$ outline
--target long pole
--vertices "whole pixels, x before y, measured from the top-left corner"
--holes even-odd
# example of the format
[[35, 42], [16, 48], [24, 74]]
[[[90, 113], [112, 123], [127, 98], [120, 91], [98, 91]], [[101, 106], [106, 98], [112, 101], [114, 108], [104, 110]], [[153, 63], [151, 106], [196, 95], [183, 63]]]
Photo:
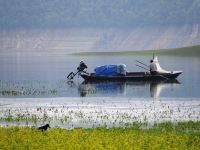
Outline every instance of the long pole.
[[137, 66], [146, 70], [148, 71], [150, 70], [146, 68], [136, 64], [136, 66]]
[[149, 67], [149, 66], [137, 60], [136, 59], [137, 62], [147, 67]]

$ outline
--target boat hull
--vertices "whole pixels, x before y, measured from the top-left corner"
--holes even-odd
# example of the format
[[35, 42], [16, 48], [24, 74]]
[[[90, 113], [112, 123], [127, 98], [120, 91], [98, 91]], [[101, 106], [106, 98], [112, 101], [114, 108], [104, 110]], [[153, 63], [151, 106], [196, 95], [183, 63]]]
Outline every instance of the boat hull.
[[86, 81], [95, 81], [93, 82], [100, 81], [157, 81], [172, 80], [176, 79], [181, 73], [182, 72], [178, 72], [166, 74], [161, 74], [151, 75], [150, 73], [144, 72], [132, 72], [128, 73], [126, 74], [128, 75], [122, 76], [123, 75], [117, 76], [97, 76], [93, 73], [89, 74], [90, 73], [81, 73], [80, 76]]

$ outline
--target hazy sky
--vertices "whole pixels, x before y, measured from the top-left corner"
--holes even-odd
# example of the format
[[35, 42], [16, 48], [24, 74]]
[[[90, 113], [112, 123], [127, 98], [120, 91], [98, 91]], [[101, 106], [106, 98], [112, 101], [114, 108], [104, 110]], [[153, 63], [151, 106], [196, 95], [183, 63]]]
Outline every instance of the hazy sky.
[[200, 23], [200, 0], [132, 0], [50, 0], [36, 0], [32, 1], [28, 0], [0, 0], [0, 17], [1, 15], [0, 24], [0, 28], [57, 28], [80, 27], [109, 27], [107, 26], [116, 27], [126, 27], [152, 25], [166, 25], [189, 24], [193, 24]]

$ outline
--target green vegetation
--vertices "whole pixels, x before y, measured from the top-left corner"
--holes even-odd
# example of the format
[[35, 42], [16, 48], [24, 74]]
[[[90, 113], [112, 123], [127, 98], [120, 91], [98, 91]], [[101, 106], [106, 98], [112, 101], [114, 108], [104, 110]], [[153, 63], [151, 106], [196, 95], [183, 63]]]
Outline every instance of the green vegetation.
[[48, 82], [32, 81], [12, 82], [5, 82], [0, 80], [0, 96], [39, 96], [52, 95], [56, 95], [60, 92], [62, 92], [61, 89], [52, 87], [51, 86]]
[[31, 96], [42, 95], [47, 95], [51, 94], [55, 95], [57, 94], [57, 90], [55, 89], [44, 90], [38, 89], [30, 89], [32, 90], [22, 91], [10, 90], [6, 90], [0, 91], [0, 96], [29, 96], [27, 95]]
[[[42, 124], [47, 123], [70, 129], [77, 127], [86, 127], [90, 128], [95, 127], [130, 127], [147, 128], [151, 127], [154, 122], [162, 122], [167, 120], [169, 121], [178, 122], [178, 120], [199, 120], [199, 113], [198, 109], [199, 104], [188, 101], [189, 102], [180, 103], [175, 106], [171, 106], [167, 103], [163, 103], [155, 108], [154, 103], [146, 104], [142, 102], [136, 105], [129, 104], [127, 111], [121, 111], [118, 106], [113, 103], [112, 112], [108, 109], [103, 111], [100, 109], [108, 104], [103, 100], [102, 103], [99, 101], [102, 105], [102, 107], [96, 106], [91, 107], [91, 103], [85, 102], [67, 102], [68, 100], [66, 98], [66, 103], [59, 106], [59, 101], [55, 101], [56, 107], [53, 103], [47, 107], [45, 102], [45, 106], [34, 106], [37, 102], [30, 103], [31, 107], [29, 107], [25, 104], [21, 103], [17, 104], [19, 107], [12, 107], [11, 102], [8, 108], [7, 106], [9, 102], [5, 100], [1, 103], [0, 114], [0, 123], [6, 126], [15, 125], [32, 125], [37, 126], [38, 124]], [[77, 106], [75, 110], [73, 106]], [[38, 99], [34, 99], [34, 101]], [[187, 106], [191, 105], [191, 107]]]
[[80, 128], [69, 130], [58, 128], [52, 128], [46, 132], [42, 132], [33, 127], [32, 128], [26, 127], [21, 128], [17, 127], [11, 127], [7, 128], [1, 127], [0, 130], [0, 149], [8, 150], [13, 149], [20, 149], [18, 150], [26, 149], [30, 150], [35, 149], [39, 150], [42, 149], [58, 149], [62, 150], [71, 149], [134, 149], [138, 150], [143, 149], [159, 149], [157, 150], [166, 149], [188, 149], [196, 150], [200, 149], [200, 122], [182, 122], [174, 124], [168, 122], [155, 125], [155, 126], [150, 129], [141, 129], [136, 126], [131, 127], [127, 128], [100, 128], [86, 129]]
[[86, 52], [74, 53], [70, 55], [85, 56], [115, 56], [113, 55], [120, 56], [126, 56], [143, 55], [152, 55], [154, 52], [157, 55], [166, 55], [183, 56], [193, 56], [200, 57], [200, 45], [196, 45], [198, 46], [185, 47], [181, 48], [169, 49], [151, 50], [141, 51], [127, 51], [111, 52]]
[[177, 56], [175, 55], [180, 56], [193, 56], [200, 57], [200, 45], [195, 46], [187, 47], [172, 49], [165, 49], [158, 51], [158, 54], [163, 55], [172, 55]]

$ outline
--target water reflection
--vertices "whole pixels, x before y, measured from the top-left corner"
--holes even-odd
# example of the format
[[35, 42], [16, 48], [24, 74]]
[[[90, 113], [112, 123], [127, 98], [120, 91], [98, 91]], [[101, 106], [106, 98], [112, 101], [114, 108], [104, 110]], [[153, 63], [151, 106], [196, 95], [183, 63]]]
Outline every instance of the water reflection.
[[80, 96], [84, 97], [88, 95], [93, 95], [91, 94], [95, 95], [99, 94], [103, 96], [103, 95], [107, 95], [111, 96], [116, 95], [124, 95], [124, 94], [126, 91], [126, 82], [110, 82], [94, 83], [88, 83], [84, 82], [80, 85], [79, 86], [78, 90], [80, 94]]
[[174, 81], [166, 82], [159, 82], [161, 83], [157, 82], [158, 83], [154, 82], [151, 82], [150, 85], [150, 93], [151, 97], [155, 98], [159, 98], [162, 91], [163, 91], [168, 89], [175, 90], [173, 89], [177, 87], [174, 85], [177, 85], [181, 83], [177, 80], [172, 80]]
[[159, 98], [162, 91], [169, 90], [167, 89], [173, 90], [177, 87], [175, 85], [181, 84], [180, 83], [180, 82], [176, 80], [172, 80], [174, 81], [153, 82], [98, 82], [84, 82], [78, 86], [78, 91], [81, 97], [92, 96], [100, 96], [98, 95], [105, 96], [137, 96], [137, 98], [140, 94], [138, 93], [142, 93], [143, 96], [151, 97], [155, 98]]

